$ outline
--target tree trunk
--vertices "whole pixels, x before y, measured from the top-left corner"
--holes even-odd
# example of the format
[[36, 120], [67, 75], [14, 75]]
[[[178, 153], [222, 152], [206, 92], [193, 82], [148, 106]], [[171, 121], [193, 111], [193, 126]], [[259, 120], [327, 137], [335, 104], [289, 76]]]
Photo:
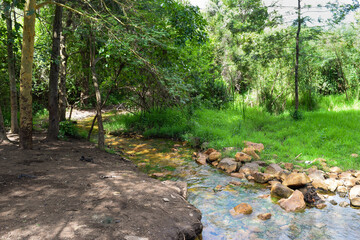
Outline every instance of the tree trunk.
[[[62, 15], [63, 11], [62, 7], [56, 5], [54, 20], [53, 25], [53, 39], [52, 44], [51, 63], [50, 67], [49, 88], [49, 124], [47, 136], [47, 140], [55, 140], [58, 138], [59, 128], [59, 111], [58, 92], [59, 72], [60, 66], [59, 62], [60, 50], [60, 39], [62, 28]], [[61, 3], [61, 0], [57, 1]]]
[[8, 70], [10, 86], [10, 92], [11, 114], [11, 132], [16, 134], [19, 133], [18, 114], [18, 108], [17, 91], [16, 84], [15, 61], [15, 56], [13, 52], [14, 42], [14, 36], [12, 26], [11, 9], [10, 5], [6, 6], [7, 3], [5, 1], [3, 2], [5, 11], [4, 14], [6, 19], [7, 31], [7, 52]]
[[90, 32], [90, 65], [95, 92], [96, 98], [97, 121], [98, 123], [98, 146], [100, 149], [104, 149], [105, 147], [104, 131], [102, 119], [102, 115], [101, 111], [102, 105], [101, 95], [98, 83], [98, 81], [95, 67], [98, 60], [100, 59], [95, 59], [96, 49], [95, 42], [95, 38], [92, 34], [91, 29]]
[[[68, 55], [66, 51], [66, 41], [67, 35], [62, 32], [60, 40], [60, 55], [61, 59], [60, 72], [59, 93], [59, 115], [60, 121], [62, 121], [66, 120], [66, 110], [67, 104], [66, 89], [66, 85], [67, 65]], [[71, 26], [72, 20], [72, 12], [68, 10], [68, 15], [66, 23], [66, 29], [67, 29]]]
[[7, 138], [6, 131], [4, 125], [3, 117], [1, 107], [0, 105], [0, 143], [4, 141], [4, 140], [8, 140]]
[[300, 37], [301, 25], [301, 0], [298, 0], [298, 26], [296, 36], [296, 53], [295, 72], [295, 110], [297, 113], [299, 106], [299, 102], [298, 85], [298, 77], [299, 61], [300, 41], [299, 42]]
[[36, 0], [26, 0], [24, 11], [23, 39], [22, 48], [21, 66], [20, 77], [20, 144], [21, 148], [26, 149], [32, 149], [32, 130], [33, 126], [32, 119], [32, 73], [33, 64], [34, 48], [35, 26], [35, 14]]

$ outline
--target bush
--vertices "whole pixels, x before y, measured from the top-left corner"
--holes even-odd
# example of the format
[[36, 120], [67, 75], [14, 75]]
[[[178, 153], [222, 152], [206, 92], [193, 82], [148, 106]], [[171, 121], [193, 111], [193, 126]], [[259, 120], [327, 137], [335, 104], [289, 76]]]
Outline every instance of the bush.
[[59, 123], [59, 136], [57, 136], [61, 139], [63, 139], [67, 137], [79, 137], [79, 135], [78, 131], [76, 127], [76, 122], [72, 121], [70, 121], [66, 120]]
[[185, 109], [175, 108], [169, 108], [167, 109], [154, 109], [148, 112], [143, 112], [137, 113], [133, 115], [128, 115], [124, 118], [125, 128], [129, 131], [133, 131], [142, 132], [144, 136], [149, 137], [167, 137], [179, 139], [182, 139], [182, 135], [190, 129], [188, 122], [188, 113]]

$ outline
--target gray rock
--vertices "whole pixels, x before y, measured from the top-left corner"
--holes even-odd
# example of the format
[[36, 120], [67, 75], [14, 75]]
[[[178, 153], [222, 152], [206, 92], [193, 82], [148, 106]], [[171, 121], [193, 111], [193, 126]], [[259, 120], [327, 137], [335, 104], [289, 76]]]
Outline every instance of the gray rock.
[[274, 174], [278, 174], [279, 172], [283, 172], [284, 170], [277, 164], [273, 163], [271, 164], [266, 168], [265, 173]]
[[274, 179], [275, 177], [271, 174], [264, 173], [258, 172], [256, 172], [251, 175], [252, 176], [254, 177], [254, 181], [258, 183], [265, 183]]
[[274, 195], [283, 198], [287, 198], [291, 196], [294, 191], [291, 189], [285, 186], [280, 183], [276, 183], [272, 186], [271, 191], [271, 195]]
[[251, 163], [247, 163], [242, 166], [239, 171], [240, 173], [242, 172], [246, 175], [250, 175], [254, 173], [254, 172], [258, 172], [258, 171], [260, 167], [259, 165], [253, 162], [249, 162]]
[[227, 172], [227, 173], [231, 173], [237, 171], [239, 168], [239, 163], [234, 160], [236, 159], [232, 158], [225, 158], [221, 160], [217, 166], [217, 168], [221, 169]]

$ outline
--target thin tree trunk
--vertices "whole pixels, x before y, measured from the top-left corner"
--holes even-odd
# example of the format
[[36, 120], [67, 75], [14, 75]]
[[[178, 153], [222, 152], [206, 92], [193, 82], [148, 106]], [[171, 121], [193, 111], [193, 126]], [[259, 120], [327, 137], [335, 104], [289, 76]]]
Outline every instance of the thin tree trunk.
[[298, 75], [299, 63], [300, 41], [301, 21], [301, 0], [298, 0], [298, 26], [296, 36], [296, 53], [295, 72], [295, 111], [298, 111], [299, 106], [299, 102], [298, 85]]
[[[62, 30], [62, 32], [60, 42], [60, 53], [61, 59], [60, 72], [59, 93], [59, 115], [60, 121], [62, 121], [66, 120], [66, 109], [67, 105], [66, 86], [67, 66], [68, 55], [66, 51], [66, 42], [67, 34], [64, 34]], [[72, 12], [68, 10], [68, 15], [66, 23], [66, 29], [67, 29], [71, 26], [72, 20]]]
[[[49, 124], [47, 136], [47, 140], [55, 140], [58, 138], [59, 128], [59, 115], [58, 92], [59, 72], [60, 66], [59, 62], [60, 50], [60, 37], [62, 29], [62, 15], [63, 11], [62, 7], [56, 5], [54, 20], [53, 25], [53, 32], [52, 49], [50, 70], [49, 85]], [[61, 3], [61, 0], [57, 1]]]
[[3, 5], [4, 3], [4, 9], [6, 10], [4, 13], [6, 19], [7, 31], [7, 52], [8, 70], [10, 86], [10, 92], [11, 114], [11, 132], [16, 134], [19, 133], [18, 114], [18, 107], [17, 92], [16, 83], [15, 60], [15, 56], [13, 52], [14, 44], [14, 36], [12, 26], [11, 10], [10, 5], [6, 6], [7, 3], [4, 0]]
[[105, 147], [104, 131], [102, 119], [102, 115], [101, 111], [102, 105], [101, 95], [98, 83], [98, 80], [96, 72], [96, 63], [101, 59], [95, 59], [96, 49], [95, 42], [95, 38], [90, 29], [90, 65], [95, 92], [96, 98], [97, 119], [98, 125], [98, 146], [100, 149], [104, 149]]
[[[88, 104], [89, 90], [89, 78], [89, 57], [88, 48], [85, 48], [81, 53], [83, 65], [82, 63], [83, 78], [81, 80], [81, 85], [80, 102], [81, 106], [85, 106]], [[86, 45], [89, 45], [89, 42], [87, 42]]]
[[20, 144], [21, 148], [26, 149], [32, 149], [32, 130], [33, 126], [32, 119], [32, 72], [33, 64], [34, 48], [35, 26], [35, 14], [36, 0], [27, 0], [25, 4], [24, 11], [23, 39], [22, 48], [21, 66], [20, 75]]
[[4, 140], [8, 140], [6, 133], [6, 130], [4, 126], [4, 122], [2, 113], [1, 106], [0, 107], [0, 143], [4, 141]]

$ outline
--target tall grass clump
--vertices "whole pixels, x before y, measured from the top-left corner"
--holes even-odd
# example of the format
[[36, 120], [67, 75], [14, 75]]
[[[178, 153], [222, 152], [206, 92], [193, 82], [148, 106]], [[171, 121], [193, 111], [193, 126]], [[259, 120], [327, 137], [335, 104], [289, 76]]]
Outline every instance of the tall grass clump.
[[126, 130], [129, 131], [141, 132], [145, 137], [162, 137], [167, 138], [182, 139], [183, 134], [190, 130], [189, 121], [189, 115], [186, 109], [176, 108], [169, 108], [165, 109], [154, 109], [150, 111], [146, 112], [141, 112], [134, 114], [128, 114], [123, 117], [123, 123]]

